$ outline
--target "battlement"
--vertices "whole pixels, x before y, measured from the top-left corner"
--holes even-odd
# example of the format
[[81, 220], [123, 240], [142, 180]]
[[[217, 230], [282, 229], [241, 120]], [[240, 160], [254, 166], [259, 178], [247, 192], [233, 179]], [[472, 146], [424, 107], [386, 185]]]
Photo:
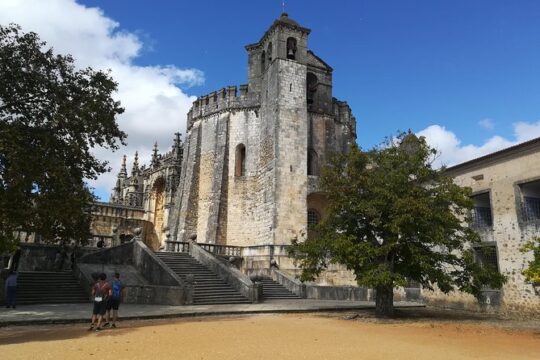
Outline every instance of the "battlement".
[[246, 108], [259, 106], [259, 93], [250, 93], [247, 83], [238, 87], [236, 86], [228, 86], [212, 93], [197, 98], [187, 115], [187, 127], [189, 130], [196, 119], [210, 115], [214, 113], [226, 110]]

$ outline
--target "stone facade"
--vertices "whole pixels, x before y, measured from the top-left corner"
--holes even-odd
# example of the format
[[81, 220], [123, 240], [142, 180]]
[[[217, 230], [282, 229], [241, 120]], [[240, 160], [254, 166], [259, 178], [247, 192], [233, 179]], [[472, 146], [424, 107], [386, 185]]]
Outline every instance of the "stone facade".
[[148, 167], [144, 166], [140, 167], [138, 161], [138, 154], [135, 154], [135, 158], [130, 175], [128, 176], [125, 156], [109, 203], [96, 203], [93, 212], [92, 232], [95, 239], [113, 239], [116, 234], [122, 240], [130, 240], [133, 236], [133, 231], [137, 226], [142, 229], [144, 238], [147, 245], [154, 249], [161, 247], [165, 240], [169, 230], [170, 211], [180, 180], [180, 170], [182, 161], [183, 147], [179, 133], [176, 133], [171, 151], [160, 155], [155, 143], [151, 163]]
[[448, 174], [455, 178], [457, 184], [471, 188], [475, 206], [472, 226], [477, 229], [481, 237], [483, 246], [475, 249], [478, 261], [488, 261], [497, 265], [500, 272], [508, 277], [508, 282], [500, 291], [486, 289], [485, 295], [480, 305], [472, 296], [456, 293], [447, 296], [437, 293], [423, 293], [431, 303], [447, 306], [457, 306], [468, 309], [478, 309], [527, 314], [540, 312], [540, 294], [536, 294], [532, 285], [526, 282], [522, 273], [532, 259], [532, 253], [524, 254], [519, 251], [520, 247], [534, 236], [540, 235], [540, 137], [528, 142], [470, 161], [448, 168]]
[[172, 239], [185, 240], [196, 233], [198, 242], [243, 246], [254, 246], [288, 244], [292, 238], [306, 236], [309, 208], [321, 217], [324, 211], [324, 197], [316, 195], [319, 168], [333, 152], [344, 151], [356, 140], [356, 122], [347, 104], [332, 97], [332, 68], [310, 51], [307, 44], [310, 31], [283, 14], [266, 32], [259, 42], [246, 46], [248, 54], [248, 84], [238, 87], [230, 86], [198, 98], [189, 112], [180, 183], [169, 220]]
[[257, 43], [246, 46], [248, 58], [248, 85], [228, 86], [197, 99], [187, 115], [187, 132], [184, 145], [177, 134], [171, 152], [159, 156], [156, 146], [150, 166], [140, 168], [136, 155], [130, 177], [128, 176], [125, 158], [109, 204], [98, 204], [93, 229], [96, 238], [112, 236], [114, 231], [119, 232], [117, 223], [127, 224], [132, 217], [117, 216], [121, 221], [102, 215], [121, 211], [110, 208], [139, 210], [137, 217], [145, 231], [145, 243], [155, 249], [162, 247], [166, 239], [184, 241], [196, 234], [198, 243], [206, 243], [239, 246], [288, 245], [293, 237], [307, 237], [308, 209], [314, 222], [325, 214], [325, 198], [317, 189], [319, 170], [333, 152], [345, 152], [356, 139], [356, 122], [347, 103], [332, 98], [332, 68], [308, 49], [308, 37], [310, 30], [301, 26], [284, 13], [271, 26]]

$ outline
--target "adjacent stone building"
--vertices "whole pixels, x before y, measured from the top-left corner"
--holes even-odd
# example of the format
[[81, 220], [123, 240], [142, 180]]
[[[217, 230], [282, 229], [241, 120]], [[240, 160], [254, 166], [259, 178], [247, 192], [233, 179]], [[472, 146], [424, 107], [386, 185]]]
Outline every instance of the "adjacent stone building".
[[424, 293], [425, 297], [432, 303], [453, 307], [457, 306], [468, 309], [475, 309], [479, 307], [506, 312], [538, 313], [540, 309], [540, 294], [536, 294], [532, 284], [526, 282], [522, 273], [532, 259], [532, 253], [524, 254], [519, 250], [525, 242], [540, 234], [540, 137], [527, 142], [448, 168], [447, 173], [454, 178], [458, 185], [470, 187], [473, 192], [472, 197], [474, 201], [473, 221], [471, 225], [477, 230], [483, 242], [475, 248], [477, 262], [490, 263], [496, 266], [500, 272], [508, 277], [508, 283], [500, 290], [486, 289], [483, 300], [480, 304], [472, 296], [456, 293], [447, 296], [436, 293]]
[[179, 132], [174, 138], [171, 150], [164, 154], [159, 154], [157, 142], [154, 146], [150, 166], [139, 166], [137, 152], [135, 156], [130, 175], [128, 175], [125, 155], [118, 175], [116, 185], [110, 197], [109, 203], [98, 203], [94, 205], [92, 230], [95, 240], [106, 240], [107, 245], [113, 242], [116, 236], [120, 242], [131, 239], [135, 228], [140, 227], [143, 231], [143, 236], [147, 244], [156, 250], [162, 246], [168, 235], [171, 207], [177, 192], [181, 169], [183, 148]]

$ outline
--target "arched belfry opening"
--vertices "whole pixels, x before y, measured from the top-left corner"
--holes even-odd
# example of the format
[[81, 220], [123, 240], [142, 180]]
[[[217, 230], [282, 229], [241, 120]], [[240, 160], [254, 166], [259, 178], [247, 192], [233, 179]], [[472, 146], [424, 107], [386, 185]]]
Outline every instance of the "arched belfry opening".
[[315, 97], [317, 89], [318, 83], [318, 79], [316, 75], [310, 72], [307, 73], [306, 84], [306, 95], [307, 103], [308, 105], [313, 104]]
[[286, 42], [287, 49], [286, 53], [287, 55], [287, 59], [295, 60], [296, 59], [297, 45], [297, 41], [295, 38], [291, 37], [289, 37]]
[[310, 148], [308, 151], [307, 171], [307, 175], [311, 175], [318, 176], [320, 175], [319, 158], [317, 153], [314, 149]]
[[236, 148], [235, 155], [235, 176], [245, 176], [246, 172], [246, 149], [244, 144], [238, 144]]

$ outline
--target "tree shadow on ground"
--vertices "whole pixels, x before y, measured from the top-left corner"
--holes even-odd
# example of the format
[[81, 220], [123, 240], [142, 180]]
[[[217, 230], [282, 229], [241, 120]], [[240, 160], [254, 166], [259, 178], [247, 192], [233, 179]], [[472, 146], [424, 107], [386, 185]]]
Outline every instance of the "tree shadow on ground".
[[99, 336], [117, 336], [124, 335], [139, 328], [158, 325], [176, 323], [202, 322], [213, 321], [232, 321], [241, 318], [247, 318], [251, 316], [247, 315], [242, 315], [236, 316], [225, 315], [221, 316], [217, 316], [186, 318], [170, 318], [142, 320], [144, 319], [125, 320], [120, 322], [117, 328], [106, 328], [99, 332], [93, 331], [88, 331], [90, 323], [66, 324], [32, 325], [0, 327], [0, 345], [17, 344], [32, 342], [42, 342], [58, 340], [74, 339]]
[[92, 331], [88, 331], [89, 324], [74, 324], [64, 325], [58, 324], [34, 326], [13, 326], [0, 328], [0, 345], [17, 344], [32, 342], [43, 342], [56, 340], [75, 339], [87, 337], [104, 336], [115, 336], [124, 334], [133, 330], [133, 327], [120, 327], [113, 329], [104, 329], [100, 332]]
[[385, 324], [426, 323], [455, 323], [475, 325], [493, 326], [516, 330], [527, 330], [538, 336], [540, 335], [540, 319], [526, 318], [528, 319], [508, 318], [500, 316], [502, 315], [459, 310], [426, 307], [424, 308], [395, 308], [393, 317], [378, 317], [373, 310], [350, 312], [345, 315], [341, 314], [341, 318], [347, 320], [355, 320]]

